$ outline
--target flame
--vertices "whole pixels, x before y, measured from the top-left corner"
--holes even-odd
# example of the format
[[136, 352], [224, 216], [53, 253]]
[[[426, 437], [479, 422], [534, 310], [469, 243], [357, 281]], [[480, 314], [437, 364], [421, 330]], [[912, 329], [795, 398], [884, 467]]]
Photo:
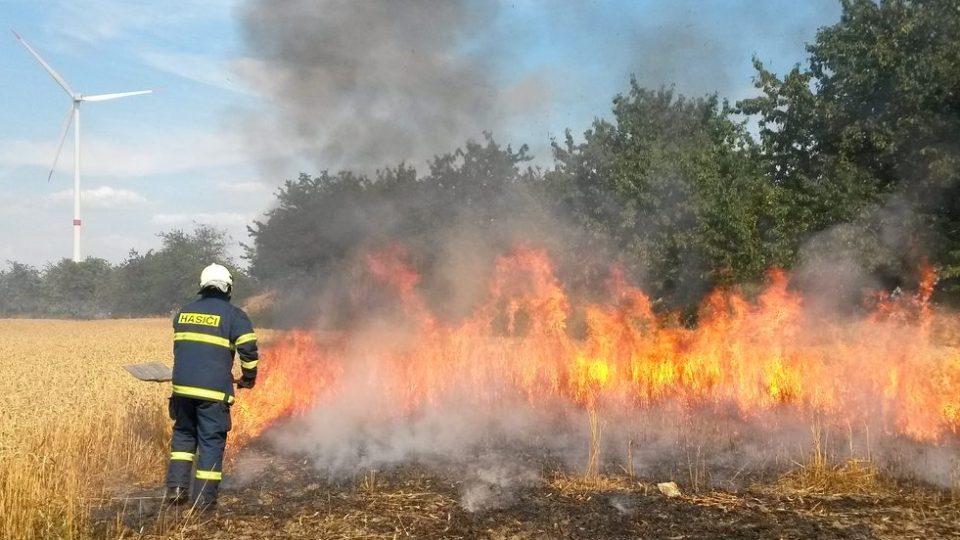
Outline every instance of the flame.
[[249, 440], [258, 435], [275, 419], [304, 413], [317, 399], [330, 394], [343, 366], [335, 358], [340, 350], [337, 340], [320, 342], [313, 333], [302, 330], [295, 330], [285, 333], [275, 346], [264, 355], [269, 358], [282, 358], [282, 362], [267, 370], [259, 379], [255, 390], [242, 392], [235, 406], [235, 413], [239, 425], [234, 436], [238, 447], [244, 446]]
[[[238, 400], [235, 432], [241, 446], [281, 419], [299, 415], [328, 400], [348, 399], [347, 388], [357, 388], [354, 372], [363, 373], [359, 386], [381, 415], [408, 415], [452, 400], [481, 408], [517, 398], [538, 409], [560, 402], [577, 408], [614, 407], [624, 412], [669, 403], [692, 409], [735, 409], [744, 419], [760, 419], [766, 411], [787, 409], [837, 426], [876, 425], [885, 433], [935, 443], [960, 430], [960, 356], [954, 342], [933, 336], [937, 327], [955, 328], [955, 321], [929, 303], [937, 273], [924, 264], [916, 297], [879, 298], [871, 315], [854, 321], [811, 320], [802, 298], [788, 287], [789, 277], [783, 270], [770, 271], [765, 288], [753, 301], [736, 289], [716, 289], [702, 303], [696, 328], [685, 327], [670, 319], [656, 316], [648, 296], [628, 283], [620, 269], [612, 269], [607, 303], [574, 303], [556, 276], [550, 257], [542, 250], [522, 245], [497, 260], [486, 298], [469, 317], [453, 325], [436, 318], [417, 289], [420, 279], [402, 248], [396, 246], [366, 257], [367, 276], [379, 294], [387, 290], [400, 307], [406, 325], [396, 333], [362, 330], [320, 339], [306, 329], [282, 333], [262, 348], [261, 377], [256, 389]], [[581, 313], [585, 330], [579, 334], [569, 329], [575, 313]]]

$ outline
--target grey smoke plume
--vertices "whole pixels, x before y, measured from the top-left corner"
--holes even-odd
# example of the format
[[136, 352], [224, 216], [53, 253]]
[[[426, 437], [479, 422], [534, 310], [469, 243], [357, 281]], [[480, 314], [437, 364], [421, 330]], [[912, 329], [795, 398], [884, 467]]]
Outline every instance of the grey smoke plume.
[[280, 133], [292, 138], [324, 168], [376, 166], [426, 158], [485, 130], [498, 128], [501, 111], [490, 70], [492, 64], [482, 42], [470, 39], [473, 32], [489, 23], [496, 9], [495, 2], [471, 7], [465, 2], [426, 0], [398, 2], [387, 0], [296, 0], [281, 2], [262, 0], [249, 3], [243, 18], [249, 45], [268, 68], [255, 82], [263, 93], [271, 97], [278, 113], [274, 119]]
[[[320, 169], [370, 169], [404, 162], [415, 163], [450, 150], [485, 131], [522, 139], [513, 142], [530, 144], [537, 159], [549, 159], [549, 138], [562, 136], [564, 129], [583, 130], [595, 115], [605, 115], [615, 93], [624, 91], [631, 73], [646, 87], [674, 86], [685, 95], [698, 96], [713, 92], [737, 100], [752, 92], [750, 58], [761, 51], [799, 55], [818, 25], [831, 21], [839, 10], [834, 0], [817, 0], [799, 8], [784, 0], [762, 3], [739, 0], [712, 7], [693, 0], [637, 6], [574, 1], [532, 3], [513, 16], [514, 5], [498, 2], [459, 0], [287, 0], [251, 0], [240, 14], [248, 51], [254, 60], [240, 73], [273, 107], [246, 127], [258, 148], [307, 159]], [[789, 19], [781, 16], [788, 5], [793, 12]]]

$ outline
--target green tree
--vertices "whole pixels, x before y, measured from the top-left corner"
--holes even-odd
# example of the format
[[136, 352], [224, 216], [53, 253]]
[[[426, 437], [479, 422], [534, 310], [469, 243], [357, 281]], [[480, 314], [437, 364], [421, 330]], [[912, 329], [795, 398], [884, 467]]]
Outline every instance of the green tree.
[[766, 173], [783, 189], [783, 201], [793, 219], [781, 221], [781, 235], [790, 241], [793, 252], [811, 236], [841, 222], [856, 221], [858, 226], [834, 237], [857, 253], [864, 266], [872, 269], [902, 265], [903, 254], [919, 244], [942, 265], [946, 278], [960, 278], [960, 148], [956, 143], [960, 134], [960, 53], [955, 37], [960, 34], [960, 9], [954, 0], [844, 0], [841, 21], [820, 31], [808, 47], [809, 61], [805, 70], [797, 66], [781, 79], [756, 62], [756, 84], [763, 95], [740, 103], [741, 111], [758, 117]]
[[9, 268], [0, 272], [0, 315], [9, 316], [34, 316], [42, 314], [46, 308], [42, 281], [39, 270], [32, 266], [8, 260]]
[[515, 152], [510, 146], [503, 148], [487, 133], [483, 142], [468, 141], [464, 147], [433, 158], [428, 176], [418, 177], [415, 170], [404, 164], [378, 171], [373, 178], [345, 171], [335, 174], [325, 171], [317, 176], [301, 174], [297, 180], [289, 180], [277, 191], [277, 205], [249, 229], [254, 242], [247, 251], [252, 273], [257, 279], [272, 283], [309, 282], [324, 278], [360, 246], [400, 241], [427, 259], [440, 239], [454, 227], [490, 229], [512, 216], [525, 215], [516, 207], [524, 200], [518, 193], [519, 187], [533, 181], [534, 172], [520, 166], [529, 159], [525, 145]]
[[[336, 174], [325, 171], [317, 176], [301, 174], [297, 180], [288, 180], [277, 192], [276, 206], [249, 229], [254, 242], [246, 249], [252, 275], [263, 284], [280, 291], [283, 313], [276, 314], [275, 324], [283, 324], [286, 319], [305, 320], [321, 312], [330, 324], [344, 324], [353, 319], [356, 306], [385, 303], [383, 298], [358, 298], [355, 293], [356, 257], [387, 246], [401, 244], [417, 266], [428, 302], [435, 300], [437, 310], [455, 317], [475, 299], [468, 294], [452, 298], [463, 290], [461, 277], [444, 265], [453, 256], [470, 259], [470, 269], [480, 275], [491, 255], [516, 239], [515, 232], [523, 229], [531, 240], [542, 227], [530, 226], [538, 208], [531, 188], [538, 178], [536, 171], [522, 166], [530, 159], [524, 145], [517, 150], [499, 145], [489, 133], [480, 141], [468, 140], [463, 147], [431, 159], [428, 173], [422, 176], [405, 164], [377, 171], [372, 177], [343, 170]], [[323, 293], [321, 298], [303, 291]]]
[[631, 80], [630, 93], [614, 98], [613, 122], [598, 119], [584, 135], [584, 142], [576, 144], [569, 132], [563, 145], [554, 143], [555, 168], [547, 175], [548, 189], [562, 212], [570, 214], [590, 232], [594, 239], [610, 239], [622, 259], [639, 273], [656, 294], [679, 306], [693, 303], [712, 284], [755, 278], [770, 262], [771, 245], [775, 240], [772, 221], [776, 216], [775, 189], [759, 175], [751, 141], [743, 126], [730, 120], [730, 109], [714, 96], [701, 99], [687, 99], [668, 89], [647, 90]]
[[242, 302], [244, 298], [254, 293], [253, 284], [237, 266], [227, 250], [228, 237], [224, 231], [207, 225], [197, 225], [193, 232], [186, 232], [180, 229], [160, 233], [161, 247], [143, 254], [131, 251], [126, 260], [117, 267], [112, 297], [114, 312], [129, 316], [167, 314], [189, 301], [196, 295], [200, 271], [207, 265], [215, 262], [228, 267], [234, 277], [235, 301]]
[[463, 148], [435, 157], [430, 164], [429, 175], [422, 180], [423, 189], [430, 194], [424, 213], [432, 217], [435, 225], [446, 226], [456, 223], [472, 226], [487, 226], [493, 221], [515, 215], [515, 203], [522, 203], [522, 197], [518, 197], [517, 188], [536, 179], [532, 170], [522, 168], [522, 164], [530, 160], [527, 146], [523, 145], [515, 152], [511, 146], [501, 147], [490, 134], [485, 133], [483, 142], [468, 140]]
[[247, 256], [251, 264], [251, 273], [258, 279], [272, 282], [311, 279], [322, 274], [336, 262], [345, 258], [349, 251], [376, 232], [383, 217], [372, 212], [368, 190], [372, 181], [365, 176], [344, 172], [335, 175], [325, 171], [316, 177], [301, 173], [297, 180], [288, 180], [276, 193], [276, 206], [266, 213], [265, 220], [255, 222], [249, 229], [254, 244], [248, 248]]
[[44, 298], [46, 303], [46, 312], [52, 315], [79, 318], [104, 317], [110, 315], [109, 299], [113, 268], [105, 259], [89, 258], [80, 262], [64, 259], [45, 268], [43, 275]]

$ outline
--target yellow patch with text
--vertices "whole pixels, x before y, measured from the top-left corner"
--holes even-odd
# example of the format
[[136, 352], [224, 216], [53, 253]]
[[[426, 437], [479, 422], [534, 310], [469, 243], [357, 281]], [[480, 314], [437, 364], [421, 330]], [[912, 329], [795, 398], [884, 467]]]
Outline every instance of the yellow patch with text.
[[190, 313], [184, 312], [179, 315], [178, 323], [183, 324], [190, 324], [214, 327], [218, 327], [220, 322], [220, 316], [216, 315], [199, 313]]

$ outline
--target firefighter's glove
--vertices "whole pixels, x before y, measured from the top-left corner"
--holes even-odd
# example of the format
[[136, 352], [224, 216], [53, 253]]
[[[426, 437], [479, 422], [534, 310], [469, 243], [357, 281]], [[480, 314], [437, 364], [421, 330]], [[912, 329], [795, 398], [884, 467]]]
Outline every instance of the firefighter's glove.
[[237, 383], [237, 388], [250, 389], [254, 388], [256, 382], [255, 378], [249, 377], [242, 377]]

